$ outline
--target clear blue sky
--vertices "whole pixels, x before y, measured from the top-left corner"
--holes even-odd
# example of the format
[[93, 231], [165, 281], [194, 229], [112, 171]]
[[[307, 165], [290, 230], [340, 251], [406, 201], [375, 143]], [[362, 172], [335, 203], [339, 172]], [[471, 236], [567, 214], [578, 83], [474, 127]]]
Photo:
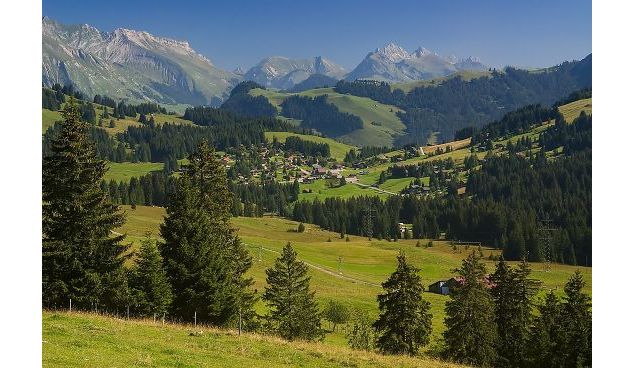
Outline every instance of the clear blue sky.
[[591, 52], [591, 0], [489, 1], [421, 1], [331, 0], [309, 1], [299, 0], [253, 1], [127, 0], [90, 1], [43, 0], [43, 14], [64, 23], [88, 23], [106, 32], [120, 27], [147, 31], [156, 35], [189, 41], [191, 46], [220, 67], [231, 70], [240, 65], [245, 70], [265, 57], [276, 55], [298, 58], [322, 55], [351, 70], [370, 51], [392, 41], [412, 51], [421, 45], [442, 55], [477, 56], [488, 65], [499, 67], [509, 65], [532, 67], [552, 66], [565, 60], [580, 59]]

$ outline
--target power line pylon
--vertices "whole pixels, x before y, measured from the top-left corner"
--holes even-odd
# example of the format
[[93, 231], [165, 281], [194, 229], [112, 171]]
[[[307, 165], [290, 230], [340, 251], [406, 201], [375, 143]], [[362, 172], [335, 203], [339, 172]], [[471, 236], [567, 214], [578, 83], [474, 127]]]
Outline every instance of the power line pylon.
[[559, 230], [553, 226], [553, 219], [550, 219], [547, 214], [546, 218], [538, 220], [539, 224], [539, 239], [542, 244], [542, 252], [545, 259], [545, 272], [551, 272], [552, 254], [552, 246], [553, 232]]

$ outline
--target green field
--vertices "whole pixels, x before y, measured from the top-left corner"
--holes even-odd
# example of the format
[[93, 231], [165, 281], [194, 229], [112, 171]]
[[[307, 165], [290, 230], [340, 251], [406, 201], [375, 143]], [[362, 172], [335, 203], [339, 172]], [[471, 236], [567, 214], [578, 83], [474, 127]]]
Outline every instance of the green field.
[[[355, 351], [322, 343], [288, 342], [274, 337], [245, 333], [239, 336], [233, 331], [166, 323], [165, 325], [151, 320], [128, 320], [83, 313], [53, 312], [44, 311], [42, 321], [42, 366], [47, 367], [236, 367], [259, 367], [265, 362], [267, 367], [411, 367], [448, 368], [460, 366], [426, 358], [411, 358], [403, 356], [384, 356], [367, 352]], [[190, 335], [194, 331], [200, 334]]]
[[55, 122], [64, 120], [61, 113], [57, 111], [53, 111], [46, 109], [42, 108], [42, 134], [44, 134], [49, 127], [53, 126]]
[[580, 115], [583, 110], [588, 115], [592, 115], [592, 98], [588, 98], [586, 99], [581, 99], [559, 107], [559, 111], [564, 115], [566, 121], [570, 123], [571, 122]]
[[153, 171], [162, 171], [164, 163], [159, 163], [137, 162], [139, 163], [127, 162], [120, 163], [112, 162], [108, 162], [108, 170], [104, 178], [106, 181], [114, 180], [118, 182], [123, 181], [128, 182], [131, 178], [145, 175]]
[[[347, 198], [359, 196], [378, 196], [384, 198], [388, 196], [387, 194], [378, 192], [370, 188], [365, 188], [352, 183], [347, 183], [345, 186], [330, 188], [326, 179], [320, 179], [308, 184], [300, 184], [300, 192], [299, 199], [302, 200], [313, 201], [314, 199], [323, 200], [330, 197]], [[311, 189], [312, 193], [303, 193], [303, 190]]]
[[[322, 305], [329, 300], [338, 300], [350, 307], [367, 311], [373, 315], [377, 314], [376, 296], [382, 290], [379, 286], [394, 270], [396, 264], [395, 257], [400, 249], [405, 251], [410, 262], [421, 268], [420, 274], [425, 285], [454, 276], [453, 270], [460, 266], [461, 260], [472, 250], [461, 247], [456, 250], [445, 241], [435, 241], [432, 248], [416, 247], [417, 240], [401, 240], [397, 242], [373, 240], [350, 235], [348, 243], [337, 234], [306, 223], [305, 233], [296, 233], [298, 222], [275, 217], [253, 218], [240, 217], [231, 219], [240, 237], [250, 250], [254, 259], [254, 263], [248, 274], [255, 279], [255, 287], [260, 296], [265, 285], [265, 270], [272, 265], [279, 252], [287, 242], [291, 242], [301, 259], [311, 264], [312, 287], [316, 292], [316, 296]], [[134, 210], [124, 205], [130, 221], [117, 232], [126, 233], [135, 245], [148, 229], [155, 235], [165, 213], [164, 208], [139, 206]], [[552, 288], [561, 296], [564, 285], [571, 274], [577, 269], [581, 269], [587, 282], [585, 291], [591, 294], [591, 268], [554, 264], [547, 273], [543, 264], [532, 264], [533, 277], [542, 281], [541, 295]], [[443, 329], [444, 307], [448, 297], [426, 292], [425, 298], [431, 302], [433, 317], [433, 331], [435, 338], [440, 338]], [[344, 336], [339, 333], [327, 334], [326, 342], [338, 345], [345, 344]], [[484, 256], [500, 254], [497, 250], [482, 249]], [[341, 276], [337, 275], [338, 259], [342, 256]], [[494, 268], [494, 262], [489, 260], [485, 262], [491, 272]], [[263, 305], [259, 305], [259, 312], [264, 313]], [[428, 242], [421, 239], [421, 244]]]
[[356, 149], [356, 147], [343, 143], [337, 141], [333, 139], [311, 135], [307, 135], [288, 132], [265, 132], [266, 140], [271, 142], [275, 136], [279, 142], [284, 143], [287, 137], [292, 136], [298, 137], [304, 140], [310, 141], [318, 143], [325, 143], [329, 145], [331, 156], [335, 158], [339, 161], [342, 161], [347, 153], [352, 149]]
[[[383, 104], [368, 98], [342, 94], [336, 92], [331, 88], [321, 88], [305, 91], [298, 94], [302, 96], [314, 97], [322, 95], [327, 95], [328, 101], [338, 107], [340, 111], [353, 114], [360, 117], [363, 121], [364, 125], [363, 129], [359, 129], [337, 138], [348, 144], [359, 146], [369, 145], [380, 146], [392, 146], [395, 137], [403, 135], [406, 127], [397, 116], [397, 112], [402, 111], [395, 106]], [[268, 98], [271, 103], [279, 107], [286, 97], [294, 95], [267, 90], [257, 89], [252, 89], [249, 94], [256, 95], [262, 95]]]

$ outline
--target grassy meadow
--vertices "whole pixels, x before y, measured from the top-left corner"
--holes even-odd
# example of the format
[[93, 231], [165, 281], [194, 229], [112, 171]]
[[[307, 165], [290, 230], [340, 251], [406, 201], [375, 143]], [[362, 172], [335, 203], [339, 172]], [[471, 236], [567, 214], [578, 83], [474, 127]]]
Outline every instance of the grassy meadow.
[[162, 171], [164, 164], [162, 163], [136, 162], [138, 163], [128, 162], [117, 163], [115, 162], [108, 162], [108, 170], [104, 178], [107, 181], [114, 180], [118, 182], [122, 181], [129, 182], [132, 177], [140, 177], [154, 171]]
[[[380, 284], [395, 270], [397, 253], [400, 249], [406, 253], [409, 261], [421, 269], [420, 275], [425, 286], [437, 281], [455, 276], [453, 270], [460, 267], [462, 259], [475, 248], [458, 247], [455, 251], [447, 241], [434, 241], [431, 248], [417, 247], [415, 243], [426, 244], [427, 240], [400, 240], [396, 242], [381, 240], [369, 241], [365, 238], [350, 235], [348, 242], [337, 233], [326, 231], [310, 224], [305, 224], [306, 229], [304, 233], [295, 232], [299, 224], [295, 221], [274, 217], [252, 218], [241, 217], [231, 219], [242, 241], [246, 244], [253, 257], [253, 265], [248, 274], [253, 277], [258, 295], [262, 295], [266, 281], [265, 270], [273, 265], [275, 258], [287, 242], [291, 242], [301, 259], [310, 264], [309, 272], [312, 278], [311, 285], [319, 302], [323, 305], [329, 300], [337, 300], [352, 308], [363, 310], [374, 316], [378, 314], [376, 297], [381, 291]], [[138, 247], [139, 241], [147, 231], [151, 231], [153, 237], [158, 237], [158, 228], [165, 213], [164, 208], [139, 206], [134, 211], [128, 206], [123, 206], [128, 215], [128, 222], [118, 231], [127, 235], [134, 248]], [[563, 287], [569, 277], [578, 269], [582, 271], [587, 282], [585, 292], [591, 294], [591, 268], [553, 264], [550, 271], [546, 271], [544, 264], [535, 263], [531, 265], [534, 272], [532, 276], [542, 282], [540, 297], [553, 288], [558, 295], [563, 295]], [[440, 339], [443, 330], [444, 306], [449, 297], [426, 292], [425, 298], [431, 303], [433, 316], [433, 339]], [[325, 341], [337, 345], [346, 345], [345, 336], [340, 332], [327, 334]], [[500, 251], [483, 248], [482, 252], [485, 258], [498, 255]], [[495, 261], [485, 260], [489, 271], [494, 271]], [[264, 313], [266, 309], [260, 302], [257, 306], [259, 313]], [[338, 260], [342, 256], [341, 269]]]

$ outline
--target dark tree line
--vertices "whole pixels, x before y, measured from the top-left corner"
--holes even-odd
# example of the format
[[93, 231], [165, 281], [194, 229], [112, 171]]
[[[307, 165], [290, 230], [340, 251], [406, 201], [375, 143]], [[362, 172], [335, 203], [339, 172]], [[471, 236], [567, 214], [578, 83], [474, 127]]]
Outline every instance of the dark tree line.
[[284, 145], [286, 151], [302, 153], [308, 156], [320, 156], [326, 158], [330, 157], [330, 146], [326, 143], [322, 143], [305, 140], [295, 136], [290, 136], [286, 138]]
[[308, 129], [314, 129], [328, 136], [339, 136], [363, 128], [363, 121], [357, 116], [339, 111], [337, 107], [327, 101], [327, 95], [318, 96], [314, 98], [294, 95], [284, 100], [282, 104], [282, 115], [292, 118], [302, 120], [301, 126]]
[[498, 138], [517, 134], [528, 131], [533, 127], [550, 120], [564, 121], [562, 114], [558, 111], [557, 107], [545, 108], [540, 105], [528, 105], [514, 111], [506, 114], [499, 120], [486, 125], [477, 132], [472, 135], [472, 145], [477, 145], [488, 141], [492, 141]]
[[293, 183], [279, 183], [272, 180], [268, 180], [261, 184], [256, 184], [252, 183], [244, 184], [237, 184], [230, 181], [228, 184], [229, 189], [233, 194], [232, 215], [236, 216], [257, 217], [262, 216], [265, 212], [272, 213], [282, 216], [288, 216], [291, 211], [291, 206], [293, 202], [297, 201], [300, 189], [297, 181]]
[[352, 149], [346, 153], [344, 160], [347, 163], [352, 163], [366, 159], [380, 154], [389, 152], [393, 150], [393, 148], [384, 146], [383, 147], [375, 146], [364, 146], [357, 150]]
[[264, 87], [252, 81], [247, 81], [239, 83], [231, 92], [228, 99], [221, 105], [220, 109], [225, 110], [244, 117], [273, 117], [277, 115], [278, 111], [276, 107], [271, 104], [265, 96], [253, 96], [249, 94], [249, 91], [256, 88], [265, 89]]
[[541, 73], [536, 73], [509, 67], [502, 71], [493, 71], [491, 75], [467, 81], [458, 77], [447, 80], [435, 87], [418, 87], [407, 93], [399, 89], [392, 89], [387, 83], [371, 81], [338, 82], [335, 88], [337, 92], [350, 94], [370, 98], [380, 102], [397, 106], [405, 111], [400, 117], [407, 127], [409, 134], [403, 137], [399, 143], [415, 142], [425, 143], [430, 133], [439, 130], [442, 141], [452, 139], [456, 131], [469, 126], [480, 127], [500, 117], [505, 113], [526, 105], [539, 103], [549, 106], [564, 96], [582, 88], [591, 87], [591, 55], [578, 62], [565, 62], [549, 71]]
[[49, 109], [47, 110], [57, 111], [61, 108], [61, 104], [65, 103], [65, 96], [60, 89], [54, 90], [42, 87], [42, 108]]

